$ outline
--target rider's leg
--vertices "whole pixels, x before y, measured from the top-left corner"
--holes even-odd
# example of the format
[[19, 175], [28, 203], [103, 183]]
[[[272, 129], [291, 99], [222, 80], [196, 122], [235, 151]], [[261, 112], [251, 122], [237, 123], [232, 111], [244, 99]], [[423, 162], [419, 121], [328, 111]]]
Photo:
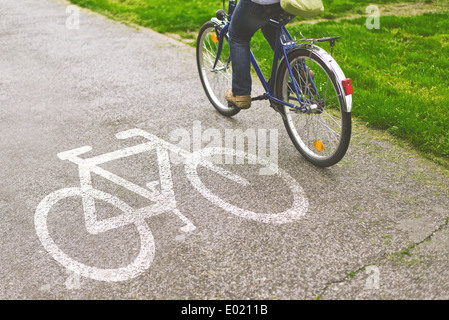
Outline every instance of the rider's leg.
[[[273, 51], [275, 50], [275, 46], [278, 35], [278, 27], [270, 23], [266, 23], [265, 25], [261, 27], [261, 31], [269, 44]], [[282, 21], [285, 25], [296, 17], [287, 13], [281, 8], [278, 3], [278, 6], [274, 6], [270, 9], [270, 13], [271, 19], [278, 21]], [[268, 82], [269, 82], [273, 79], [270, 78]]]
[[265, 6], [254, 3], [250, 0], [240, 0], [233, 14], [229, 31], [229, 40], [233, 74], [232, 81], [232, 90], [228, 90], [226, 94], [226, 99], [241, 108], [248, 108], [251, 103], [251, 90], [252, 82], [250, 72], [251, 68], [250, 57], [250, 41], [255, 32], [266, 24], [269, 20], [272, 14], [272, 9], [274, 5]]

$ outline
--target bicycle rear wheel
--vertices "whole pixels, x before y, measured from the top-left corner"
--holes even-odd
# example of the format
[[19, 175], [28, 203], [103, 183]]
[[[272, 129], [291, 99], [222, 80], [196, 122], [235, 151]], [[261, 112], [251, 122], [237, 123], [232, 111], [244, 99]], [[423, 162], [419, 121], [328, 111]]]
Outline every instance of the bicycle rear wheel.
[[[190, 157], [186, 159], [185, 168], [186, 175], [193, 187], [208, 200], [222, 209], [237, 216], [247, 219], [265, 223], [282, 224], [296, 221], [304, 217], [308, 209], [308, 201], [302, 188], [296, 180], [285, 171], [264, 159], [252, 154], [247, 153], [241, 150], [217, 147], [211, 147], [198, 150], [192, 153]], [[288, 208], [281, 212], [266, 212], [254, 211], [248, 208], [243, 208], [230, 202], [224, 200], [214, 192], [217, 188], [208, 187], [201, 179], [198, 173], [198, 168], [203, 166], [226, 178], [230, 184], [227, 187], [228, 189], [239, 185], [247, 187], [254, 183], [257, 184], [257, 180], [250, 183], [249, 181], [223, 168], [214, 166], [212, 163], [202, 160], [214, 155], [230, 156], [241, 160], [245, 160], [249, 163], [257, 163], [269, 169], [274, 176], [284, 182], [288, 187], [293, 198]], [[226, 185], [219, 184], [218, 189], [226, 187]], [[259, 178], [263, 178], [264, 175], [259, 174]]]
[[225, 98], [225, 91], [232, 86], [232, 71], [231, 67], [229, 46], [226, 35], [223, 40], [223, 45], [220, 57], [214, 69], [214, 65], [219, 48], [219, 36], [222, 29], [210, 20], [203, 25], [198, 34], [196, 50], [196, 55], [198, 70], [202, 85], [208, 98], [217, 111], [226, 116], [233, 116], [241, 110], [233, 105], [229, 105]]
[[289, 102], [296, 106], [300, 106], [293, 84], [293, 80], [298, 89], [299, 96], [309, 110], [305, 112], [285, 106], [281, 109], [286, 129], [294, 145], [306, 160], [319, 167], [329, 167], [339, 162], [343, 157], [348, 149], [351, 135], [351, 113], [345, 111], [346, 98], [341, 89], [340, 78], [315, 52], [304, 48], [298, 48], [291, 51], [288, 56], [288, 62], [294, 75], [292, 79], [285, 60], [281, 61], [276, 78], [275, 96], [281, 100]]

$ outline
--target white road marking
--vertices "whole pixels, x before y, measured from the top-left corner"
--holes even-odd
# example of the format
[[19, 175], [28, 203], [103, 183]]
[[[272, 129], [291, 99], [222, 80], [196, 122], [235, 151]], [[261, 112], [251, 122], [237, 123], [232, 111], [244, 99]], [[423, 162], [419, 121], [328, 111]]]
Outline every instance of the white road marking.
[[[184, 232], [191, 232], [196, 228], [193, 223], [176, 208], [176, 204], [170, 165], [169, 150], [185, 158], [185, 172], [192, 185], [207, 199], [219, 207], [228, 212], [240, 217], [266, 223], [274, 223], [278, 224], [291, 222], [299, 219], [306, 214], [308, 207], [308, 202], [301, 187], [296, 180], [283, 170], [265, 160], [253, 155], [231, 149], [221, 148], [207, 148], [190, 153], [149, 133], [139, 129], [133, 129], [116, 134], [118, 139], [125, 139], [137, 136], [145, 137], [148, 142], [87, 159], [78, 158], [80, 154], [90, 151], [92, 147], [84, 147], [57, 154], [62, 159], [72, 161], [79, 166], [81, 187], [60, 189], [51, 193], [40, 202], [35, 212], [35, 226], [37, 234], [43, 246], [53, 258], [66, 268], [75, 273], [95, 280], [112, 282], [129, 280], [143, 273], [150, 267], [155, 252], [154, 239], [145, 219], [164, 212], [172, 212], [185, 224], [180, 230]], [[134, 261], [125, 267], [113, 269], [104, 269], [85, 265], [71, 258], [61, 250], [51, 237], [47, 225], [47, 218], [52, 207], [59, 201], [71, 197], [81, 197], [83, 201], [83, 206], [87, 231], [94, 235], [128, 225], [134, 225], [139, 233], [141, 245], [139, 254]], [[224, 201], [212, 193], [200, 180], [197, 170], [198, 166], [202, 166], [234, 182], [245, 186], [249, 185], [249, 181], [204, 159], [214, 155], [222, 155], [248, 159], [248, 163], [257, 163], [275, 172], [291, 189], [294, 198], [291, 208], [281, 213], [259, 213], [237, 207]], [[147, 184], [148, 189], [143, 188], [98, 166], [99, 164], [127, 157], [156, 149], [160, 177], [160, 181], [152, 181]], [[154, 202], [154, 205], [139, 209], [134, 209], [121, 200], [114, 196], [99, 190], [93, 189], [91, 181], [91, 171], [121, 186]], [[96, 215], [95, 200], [102, 200], [120, 209], [124, 214], [106, 219], [98, 220]]]

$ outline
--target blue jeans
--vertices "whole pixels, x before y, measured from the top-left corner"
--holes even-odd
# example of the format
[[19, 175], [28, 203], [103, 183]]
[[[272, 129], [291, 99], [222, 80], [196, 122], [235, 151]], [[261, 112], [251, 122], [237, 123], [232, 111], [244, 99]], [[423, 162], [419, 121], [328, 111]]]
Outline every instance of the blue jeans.
[[276, 42], [277, 31], [276, 27], [268, 23], [270, 19], [277, 20], [287, 18], [287, 21], [291, 20], [294, 16], [289, 16], [281, 7], [279, 3], [268, 5], [261, 5], [254, 3], [250, 0], [240, 0], [233, 14], [229, 30], [229, 39], [230, 51], [232, 62], [232, 91], [235, 96], [243, 96], [251, 94], [252, 81], [251, 77], [250, 46], [251, 37], [260, 29], [273, 50]]

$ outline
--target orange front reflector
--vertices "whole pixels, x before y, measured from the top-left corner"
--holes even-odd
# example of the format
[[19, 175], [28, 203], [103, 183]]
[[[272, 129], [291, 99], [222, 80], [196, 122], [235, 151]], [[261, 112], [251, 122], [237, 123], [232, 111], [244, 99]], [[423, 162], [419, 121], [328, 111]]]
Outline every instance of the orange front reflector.
[[318, 140], [314, 142], [313, 145], [318, 151], [323, 151], [325, 149], [324, 145], [321, 140]]
[[217, 35], [215, 34], [214, 33], [211, 37], [211, 40], [215, 43], [219, 42], [218, 41]]

